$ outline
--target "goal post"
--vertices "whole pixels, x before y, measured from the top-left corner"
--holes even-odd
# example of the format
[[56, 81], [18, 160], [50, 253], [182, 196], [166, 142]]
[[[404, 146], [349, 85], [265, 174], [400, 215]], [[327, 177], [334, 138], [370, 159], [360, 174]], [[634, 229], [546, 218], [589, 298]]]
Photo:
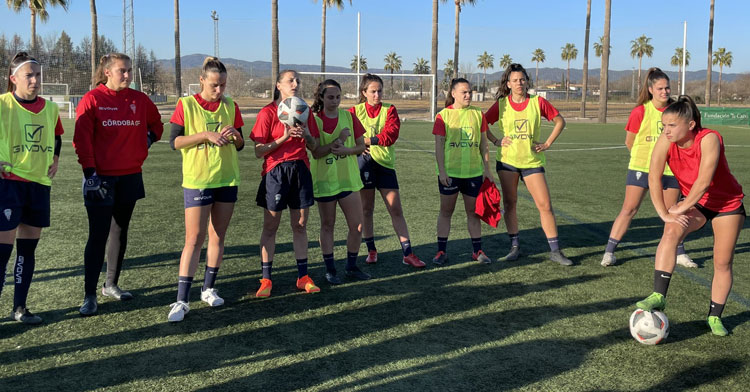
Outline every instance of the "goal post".
[[[381, 77], [384, 83], [384, 100], [388, 102], [394, 101], [401, 117], [406, 118], [416, 118], [434, 121], [435, 115], [435, 110], [432, 104], [436, 81], [433, 74], [380, 73], [372, 72], [371, 74]], [[306, 71], [297, 73], [301, 76], [302, 82], [303, 98], [314, 98], [314, 94], [318, 84], [322, 79], [329, 78], [336, 80], [342, 87], [342, 100], [350, 100], [359, 101], [359, 83], [365, 72], [360, 73], [334, 72], [315, 72]]]

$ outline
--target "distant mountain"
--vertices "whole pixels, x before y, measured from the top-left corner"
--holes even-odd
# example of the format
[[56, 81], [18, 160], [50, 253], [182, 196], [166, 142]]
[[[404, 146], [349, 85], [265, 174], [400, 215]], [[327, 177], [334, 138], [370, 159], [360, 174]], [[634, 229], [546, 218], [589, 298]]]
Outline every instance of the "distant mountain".
[[[249, 61], [230, 58], [221, 58], [225, 64], [242, 68], [255, 77], [269, 77], [271, 73], [271, 63], [266, 61]], [[539, 76], [540, 80], [555, 81], [560, 81], [566, 73], [566, 69], [560, 68], [539, 67]], [[193, 54], [180, 57], [183, 70], [202, 66], [203, 60], [209, 55], [201, 54]], [[319, 65], [297, 64], [280, 64], [280, 69], [292, 69], [303, 72], [312, 72], [321, 70]], [[615, 81], [623, 78], [632, 76], [633, 70], [609, 70], [609, 81]], [[705, 80], [706, 69], [694, 71], [687, 71], [686, 76], [686, 81]], [[582, 81], [582, 69], [570, 68], [570, 78], [574, 83]], [[174, 68], [174, 59], [161, 59], [157, 61], [160, 66], [170, 70]], [[327, 65], [326, 70], [330, 72], [351, 72], [350, 67], [344, 67]], [[743, 74], [723, 72], [722, 80], [732, 82]], [[486, 75], [487, 81], [496, 81], [500, 79], [503, 72], [497, 71]], [[532, 79], [536, 76], [534, 63], [526, 64], [529, 75]], [[594, 78], [599, 78], [600, 68], [589, 69], [589, 77]], [[678, 77], [678, 71], [665, 70], [668, 76], [675, 81]], [[382, 73], [390, 73], [382, 69], [369, 68], [367, 72]], [[483, 73], [476, 70], [472, 75], [472, 79], [478, 76], [481, 80]], [[719, 72], [714, 70], [712, 74], [714, 80], [718, 81]], [[443, 72], [439, 69], [438, 78], [442, 80]], [[400, 73], [412, 73], [411, 69], [405, 69]], [[647, 70], [642, 68], [641, 72], [643, 76]]]

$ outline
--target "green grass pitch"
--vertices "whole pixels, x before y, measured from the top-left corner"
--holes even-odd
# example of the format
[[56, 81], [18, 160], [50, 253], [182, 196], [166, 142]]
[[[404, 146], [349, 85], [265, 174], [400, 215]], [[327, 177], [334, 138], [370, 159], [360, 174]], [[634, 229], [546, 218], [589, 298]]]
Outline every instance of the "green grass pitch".
[[[611, 224], [622, 203], [627, 161], [623, 124], [570, 124], [547, 155], [547, 176], [558, 221], [560, 242], [576, 266], [566, 268], [546, 260], [547, 246], [536, 209], [523, 184], [519, 188], [519, 216], [523, 257], [515, 262], [482, 265], [471, 261], [471, 247], [460, 203], [455, 213], [448, 248], [450, 264], [416, 271], [400, 263], [400, 248], [381, 200], [377, 200], [375, 230], [380, 260], [375, 266], [362, 266], [375, 279], [332, 287], [325, 284], [317, 237], [320, 225], [316, 206], [311, 209], [309, 226], [311, 275], [323, 290], [316, 295], [299, 294], [294, 287], [296, 273], [286, 213], [277, 238], [273, 295], [264, 301], [253, 298], [260, 276], [258, 244], [263, 211], [254, 202], [261, 167], [250, 146], [240, 153], [242, 182], [217, 286], [227, 304], [213, 310], [198, 299], [203, 260], [192, 293], [191, 311], [182, 323], [167, 324], [168, 305], [175, 300], [178, 262], [184, 238], [180, 155], [163, 142], [154, 145], [144, 168], [147, 196], [136, 205], [121, 284], [137, 296], [133, 301], [122, 303], [100, 297], [99, 315], [81, 319], [77, 311], [83, 297], [83, 251], [88, 229], [81, 194], [81, 172], [72, 148], [73, 122], [65, 121], [66, 134], [60, 169], [52, 190], [52, 227], [43, 231], [28, 305], [46, 321], [39, 327], [29, 327], [3, 319], [0, 323], [0, 390], [156, 390], [322, 390], [329, 391], [362, 390], [412, 391], [423, 390], [547, 390], [552, 391], [745, 390], [750, 383], [750, 233], [742, 231], [736, 248], [734, 289], [723, 316], [731, 335], [725, 338], [713, 337], [705, 324], [712, 271], [712, 236], [708, 227], [689, 236], [685, 248], [702, 267], [691, 271], [678, 266], [670, 290], [667, 312], [672, 328], [666, 344], [653, 347], [638, 344], [630, 336], [626, 325], [635, 302], [651, 292], [654, 251], [663, 228], [647, 198], [618, 250], [618, 266], [605, 268], [599, 265]], [[402, 201], [416, 254], [426, 260], [434, 256], [438, 197], [430, 122], [404, 122], [396, 149]], [[730, 168], [746, 190], [750, 189], [750, 128], [717, 127], [724, 134]], [[493, 260], [508, 250], [509, 242], [502, 224], [497, 230], [483, 224], [484, 249]], [[336, 239], [336, 261], [343, 264], [345, 232], [344, 216], [339, 212]], [[11, 308], [13, 289], [10, 276], [0, 302], [4, 318]]]

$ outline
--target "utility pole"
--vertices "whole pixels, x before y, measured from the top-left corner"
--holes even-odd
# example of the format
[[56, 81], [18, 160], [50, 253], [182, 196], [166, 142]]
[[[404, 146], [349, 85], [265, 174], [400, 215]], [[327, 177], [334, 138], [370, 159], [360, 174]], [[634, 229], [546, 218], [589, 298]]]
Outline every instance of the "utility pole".
[[214, 23], [214, 57], [218, 58], [219, 56], [219, 45], [218, 24], [219, 18], [217, 13], [214, 9], [211, 14], [211, 18], [213, 19]]
[[[134, 72], [138, 69], [138, 63], [137, 65], [135, 42], [134, 35], [134, 21], [133, 0], [123, 0], [123, 48], [122, 46], [123, 53], [129, 56], [131, 60], [131, 65]], [[137, 78], [133, 77], [133, 82], [131, 82], [131, 88], [137, 88], [136, 79]]]

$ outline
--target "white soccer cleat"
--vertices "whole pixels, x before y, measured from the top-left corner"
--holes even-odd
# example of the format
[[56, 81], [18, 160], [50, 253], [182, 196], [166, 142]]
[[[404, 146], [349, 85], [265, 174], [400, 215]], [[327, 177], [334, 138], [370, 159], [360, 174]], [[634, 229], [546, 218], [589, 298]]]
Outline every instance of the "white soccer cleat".
[[170, 311], [168, 315], [168, 322], [179, 322], [183, 320], [185, 315], [189, 312], [189, 304], [183, 301], [178, 301], [170, 305], [171, 307]]
[[220, 306], [224, 304], [224, 300], [218, 296], [218, 292], [215, 288], [212, 288], [201, 291], [201, 300], [209, 305], [209, 306], [214, 307]]
[[613, 252], [605, 252], [601, 262], [601, 265], [605, 267], [614, 265], [616, 262], [616, 258]]
[[687, 268], [697, 268], [698, 264], [693, 261], [687, 254], [680, 254], [682, 255], [677, 255], [676, 262], [677, 264]]

